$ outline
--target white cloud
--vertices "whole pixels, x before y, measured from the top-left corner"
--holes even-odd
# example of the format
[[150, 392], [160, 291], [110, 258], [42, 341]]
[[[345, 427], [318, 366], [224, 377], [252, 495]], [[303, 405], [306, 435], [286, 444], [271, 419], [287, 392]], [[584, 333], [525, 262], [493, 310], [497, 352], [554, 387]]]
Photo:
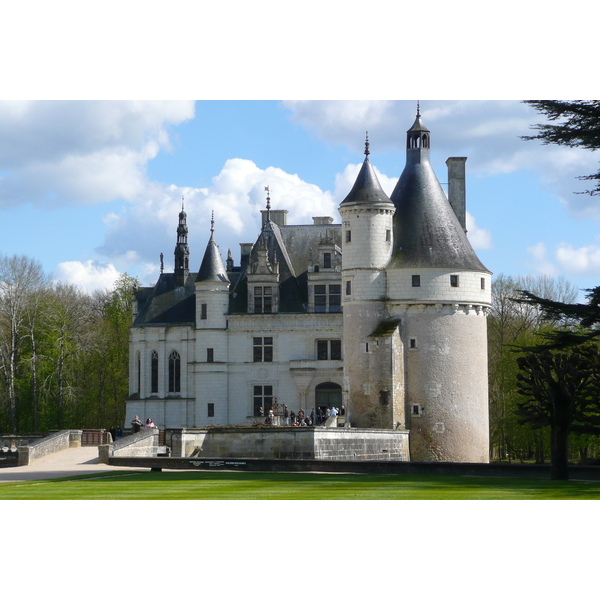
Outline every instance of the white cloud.
[[527, 248], [527, 252], [534, 258], [533, 268], [538, 272], [550, 276], [555, 276], [559, 273], [557, 268], [548, 258], [547, 248], [543, 242], [540, 242], [535, 245]]
[[590, 245], [579, 248], [573, 248], [572, 244], [561, 243], [558, 247], [556, 253], [556, 260], [565, 272], [576, 275], [591, 276], [600, 276], [600, 247], [596, 245]]
[[112, 289], [120, 274], [120, 272], [111, 264], [100, 263], [96, 261], [89, 260], [85, 262], [75, 261], [71, 261], [60, 263], [53, 275], [53, 280], [72, 284], [77, 286], [87, 293], [91, 293], [96, 290]]
[[489, 249], [493, 247], [491, 233], [486, 229], [481, 228], [476, 224], [476, 220], [467, 210], [466, 215], [466, 223], [469, 241], [474, 249]]
[[261, 218], [260, 211], [266, 208], [266, 185], [270, 188], [271, 208], [288, 210], [288, 223], [312, 223], [312, 216], [328, 216], [338, 217], [336, 201], [331, 193], [303, 180], [297, 175], [288, 173], [277, 167], [261, 169], [251, 160], [234, 158], [227, 160], [222, 169], [212, 180], [211, 185], [205, 188], [180, 187], [172, 184], [165, 188], [155, 185], [146, 195], [120, 214], [111, 213], [105, 217], [106, 230], [104, 245], [96, 250], [126, 271], [132, 264], [131, 258], [137, 256], [144, 265], [136, 264], [138, 271], [130, 273], [144, 278], [143, 284], [151, 281], [158, 276], [160, 252], [164, 254], [165, 271], [172, 268], [178, 218], [181, 207], [181, 198], [185, 198], [192, 271], [199, 267], [209, 237], [211, 215], [214, 210], [215, 226], [215, 238], [220, 246], [223, 257], [230, 248], [235, 261], [239, 262], [239, 243], [254, 242], [260, 230]]
[[0, 170], [4, 175], [0, 182], [0, 206], [23, 202], [42, 203], [47, 206], [71, 204], [89, 204], [107, 202], [119, 198], [131, 201], [144, 194], [150, 184], [145, 171], [146, 165], [161, 149], [170, 149], [167, 126], [180, 123], [194, 116], [194, 104], [190, 102], [153, 102], [129, 101], [107, 102], [84, 101], [64, 102], [40, 101], [42, 102], [0, 103]]

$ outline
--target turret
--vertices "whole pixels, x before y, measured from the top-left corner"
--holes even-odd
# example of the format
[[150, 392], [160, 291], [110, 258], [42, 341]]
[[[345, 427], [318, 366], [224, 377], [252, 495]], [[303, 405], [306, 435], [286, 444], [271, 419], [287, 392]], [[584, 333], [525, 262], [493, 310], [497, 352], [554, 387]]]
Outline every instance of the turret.
[[228, 295], [230, 282], [217, 245], [214, 238], [214, 214], [211, 220], [211, 233], [195, 283], [196, 291], [196, 329], [226, 328], [226, 315], [228, 307]]
[[396, 384], [397, 372], [403, 368], [401, 357], [397, 350], [399, 341], [394, 336], [392, 330], [385, 338], [372, 336], [387, 315], [385, 267], [390, 259], [393, 243], [392, 226], [395, 207], [382, 189], [369, 159], [369, 144], [367, 136], [365, 147], [365, 159], [352, 189], [339, 207], [342, 223], [342, 296], [343, 318], [344, 384], [344, 402], [352, 425], [363, 427], [389, 428], [404, 423], [404, 403], [401, 391]]
[[187, 239], [188, 233], [188, 229], [186, 221], [187, 215], [184, 209], [184, 201], [182, 197], [182, 209], [179, 215], [179, 222], [177, 230], [177, 241], [174, 253], [174, 270], [176, 286], [183, 286], [189, 274], [189, 249]]
[[355, 299], [380, 298], [385, 292], [385, 282], [377, 274], [388, 262], [391, 255], [393, 239], [392, 226], [392, 219], [395, 209], [391, 201], [382, 189], [369, 158], [369, 143], [367, 134], [365, 145], [365, 159], [352, 189], [340, 205], [339, 210], [342, 220], [342, 240], [344, 295]]

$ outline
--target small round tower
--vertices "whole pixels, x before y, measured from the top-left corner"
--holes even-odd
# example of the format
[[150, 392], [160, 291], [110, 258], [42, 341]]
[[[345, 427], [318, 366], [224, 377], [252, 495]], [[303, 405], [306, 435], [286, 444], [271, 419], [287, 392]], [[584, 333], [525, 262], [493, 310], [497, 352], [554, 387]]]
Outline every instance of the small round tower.
[[343, 318], [344, 394], [344, 403], [347, 408], [348, 418], [353, 425], [365, 427], [389, 427], [391, 423], [403, 419], [394, 413], [394, 407], [403, 410], [403, 402], [395, 403], [393, 373], [390, 369], [390, 346], [371, 336], [386, 313], [386, 281], [384, 269], [391, 257], [393, 238], [393, 217], [395, 208], [381, 187], [369, 158], [369, 144], [367, 136], [365, 147], [365, 159], [352, 189], [339, 207], [342, 223], [342, 296]]
[[195, 374], [195, 426], [200, 426], [215, 422], [228, 422], [228, 404], [227, 371], [226, 366], [228, 362], [227, 317], [229, 306], [229, 289], [230, 283], [218, 247], [214, 238], [214, 215], [211, 220], [211, 233], [195, 283], [196, 321], [196, 359], [193, 366]]
[[397, 320], [404, 350], [404, 381], [406, 424], [410, 431], [410, 459], [418, 461], [489, 462], [488, 376], [487, 365], [487, 330], [486, 315], [491, 304], [491, 273], [479, 260], [467, 239], [462, 214], [458, 218], [429, 163], [430, 131], [424, 126], [418, 109], [415, 122], [407, 132], [406, 166], [391, 196], [395, 208], [393, 252], [386, 269], [389, 316]]

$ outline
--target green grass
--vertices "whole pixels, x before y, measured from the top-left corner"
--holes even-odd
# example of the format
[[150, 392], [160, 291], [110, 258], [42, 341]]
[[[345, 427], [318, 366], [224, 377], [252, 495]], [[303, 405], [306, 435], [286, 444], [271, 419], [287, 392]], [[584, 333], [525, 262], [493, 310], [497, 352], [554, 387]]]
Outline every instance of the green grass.
[[559, 482], [521, 479], [439, 476], [288, 473], [209, 472], [203, 471], [137, 472], [133, 471], [28, 482], [0, 483], [0, 499], [15, 500], [202, 500], [524, 500], [551, 500], [600, 499], [600, 482]]

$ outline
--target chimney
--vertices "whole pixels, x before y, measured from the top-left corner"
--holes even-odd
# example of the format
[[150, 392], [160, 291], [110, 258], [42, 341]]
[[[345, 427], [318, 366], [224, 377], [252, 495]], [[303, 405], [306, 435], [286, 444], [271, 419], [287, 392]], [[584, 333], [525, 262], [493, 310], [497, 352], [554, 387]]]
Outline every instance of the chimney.
[[333, 223], [333, 217], [327, 216], [320, 216], [318, 217], [312, 217], [313, 219], [313, 224], [316, 225], [328, 225]]
[[271, 222], [279, 226], [287, 226], [287, 218], [288, 210], [280, 209], [271, 209], [269, 210], [261, 210], [262, 220], [263, 228], [267, 220], [267, 214]]
[[449, 157], [446, 162], [448, 169], [448, 199], [463, 229], [466, 234], [466, 184], [465, 169], [466, 157]]

